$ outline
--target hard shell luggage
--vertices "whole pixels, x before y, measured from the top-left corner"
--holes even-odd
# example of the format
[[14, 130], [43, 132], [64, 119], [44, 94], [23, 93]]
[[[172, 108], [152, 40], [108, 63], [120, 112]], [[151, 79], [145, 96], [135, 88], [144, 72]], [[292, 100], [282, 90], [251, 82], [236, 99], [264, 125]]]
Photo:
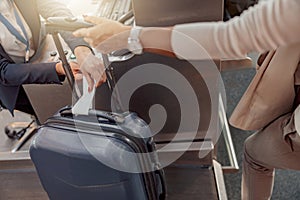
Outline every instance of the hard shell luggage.
[[[88, 115], [73, 115], [70, 106], [62, 109], [55, 115], [47, 120], [38, 130], [30, 148], [30, 156], [36, 168], [42, 184], [50, 199], [59, 200], [93, 199], [130, 200], [154, 200], [165, 199], [166, 193], [163, 171], [161, 170], [150, 129], [146, 123], [135, 114], [130, 112], [114, 113], [95, 110], [90, 110]], [[53, 37], [64, 67], [69, 82], [73, 89], [74, 78], [64, 54], [58, 37], [57, 32], [53, 32]]]
[[[151, 137], [145, 138], [135, 137], [142, 133], [149, 134], [148, 128], [141, 119], [131, 113], [115, 114], [98, 111], [94, 111], [86, 116], [75, 116], [70, 112], [70, 108], [66, 108], [59, 111], [58, 114], [50, 118], [38, 131], [32, 143], [30, 150], [30, 155], [35, 165], [42, 184], [50, 199], [59, 200], [93, 199], [134, 200], [149, 200], [164, 199], [165, 191], [163, 177], [163, 173], [159, 168], [159, 162], [156, 156], [154, 144]], [[135, 123], [135, 127], [131, 126]]]

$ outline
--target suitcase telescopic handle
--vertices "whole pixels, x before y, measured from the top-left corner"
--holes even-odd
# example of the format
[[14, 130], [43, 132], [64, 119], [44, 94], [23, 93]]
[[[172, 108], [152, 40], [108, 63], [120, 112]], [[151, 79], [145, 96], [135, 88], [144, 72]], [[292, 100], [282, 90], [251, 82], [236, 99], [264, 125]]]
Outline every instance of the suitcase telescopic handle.
[[52, 33], [52, 36], [57, 49], [59, 55], [63, 65], [63, 68], [65, 72], [66, 77], [68, 81], [69, 85], [73, 91], [73, 87], [75, 90], [75, 98], [78, 99], [81, 95], [79, 88], [78, 89], [75, 83], [75, 79], [70, 65], [66, 57], [61, 43], [57, 32], [53, 32], [55, 33]]
[[81, 93], [79, 88], [77, 84], [75, 84], [75, 79], [70, 65], [67, 59], [61, 42], [58, 33], [61, 31], [74, 31], [80, 28], [87, 27], [91, 27], [93, 24], [88, 23], [83, 21], [82, 19], [74, 17], [75, 18], [69, 17], [52, 17], [48, 18], [45, 25], [46, 25], [46, 29], [47, 33], [51, 34], [53, 38], [56, 47], [63, 66], [67, 80], [72, 91], [74, 88], [74, 97], [76, 101], [81, 97]]

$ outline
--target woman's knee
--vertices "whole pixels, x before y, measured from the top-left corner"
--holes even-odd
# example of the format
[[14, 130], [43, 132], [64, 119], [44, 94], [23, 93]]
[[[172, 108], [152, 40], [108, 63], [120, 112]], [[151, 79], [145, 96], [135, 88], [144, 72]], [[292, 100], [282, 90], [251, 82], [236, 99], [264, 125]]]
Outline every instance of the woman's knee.
[[247, 138], [244, 142], [244, 146], [243, 151], [244, 156], [253, 157], [253, 154], [255, 154], [253, 151], [255, 150], [254, 143], [255, 145], [254, 139], [255, 141], [255, 134], [253, 134]]
[[260, 151], [255, 144], [255, 139], [256, 141], [255, 134], [253, 134], [246, 139], [244, 143], [244, 150], [243, 154], [244, 156], [243, 161], [244, 167], [246, 167], [253, 173], [262, 173], [272, 175], [273, 173], [273, 168], [268, 167], [267, 165], [263, 163], [257, 155], [259, 155], [259, 151]]

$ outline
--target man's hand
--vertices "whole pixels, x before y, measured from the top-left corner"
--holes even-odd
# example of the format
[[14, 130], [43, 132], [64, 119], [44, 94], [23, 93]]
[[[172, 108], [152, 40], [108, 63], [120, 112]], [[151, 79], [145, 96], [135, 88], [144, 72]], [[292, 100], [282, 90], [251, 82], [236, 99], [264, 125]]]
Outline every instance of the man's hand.
[[101, 52], [106, 54], [116, 50], [123, 49], [127, 48], [127, 42], [130, 32], [131, 26], [126, 26], [116, 21], [110, 20], [104, 18], [89, 16], [85, 16], [84, 18], [87, 22], [95, 24], [95, 26], [88, 28], [83, 28], [78, 30], [73, 33], [74, 36], [79, 37], [83, 37], [86, 42], [87, 42]]
[[91, 51], [90, 48], [84, 46], [80, 46], [75, 48], [74, 52], [81, 71], [84, 76], [86, 77], [89, 87], [89, 91], [92, 91], [93, 87], [96, 82], [96, 87], [98, 87], [103, 83], [106, 81], [106, 75], [104, 66], [100, 59], [95, 56]]
[[[72, 70], [75, 80], [80, 80], [82, 79], [82, 75], [78, 64], [74, 62], [70, 62], [70, 66]], [[56, 69], [57, 74], [60, 75], [65, 75], [65, 72], [63, 66], [61, 62], [57, 63], [55, 67]]]

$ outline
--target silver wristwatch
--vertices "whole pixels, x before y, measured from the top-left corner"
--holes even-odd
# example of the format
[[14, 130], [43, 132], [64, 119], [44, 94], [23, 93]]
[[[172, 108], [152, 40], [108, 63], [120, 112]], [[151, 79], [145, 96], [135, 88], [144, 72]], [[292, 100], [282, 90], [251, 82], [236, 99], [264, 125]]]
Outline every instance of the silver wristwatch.
[[129, 50], [134, 54], [142, 54], [143, 50], [143, 48], [140, 42], [139, 37], [140, 32], [142, 29], [142, 28], [138, 26], [134, 26], [131, 30], [130, 32], [130, 36], [128, 38], [128, 50]]

